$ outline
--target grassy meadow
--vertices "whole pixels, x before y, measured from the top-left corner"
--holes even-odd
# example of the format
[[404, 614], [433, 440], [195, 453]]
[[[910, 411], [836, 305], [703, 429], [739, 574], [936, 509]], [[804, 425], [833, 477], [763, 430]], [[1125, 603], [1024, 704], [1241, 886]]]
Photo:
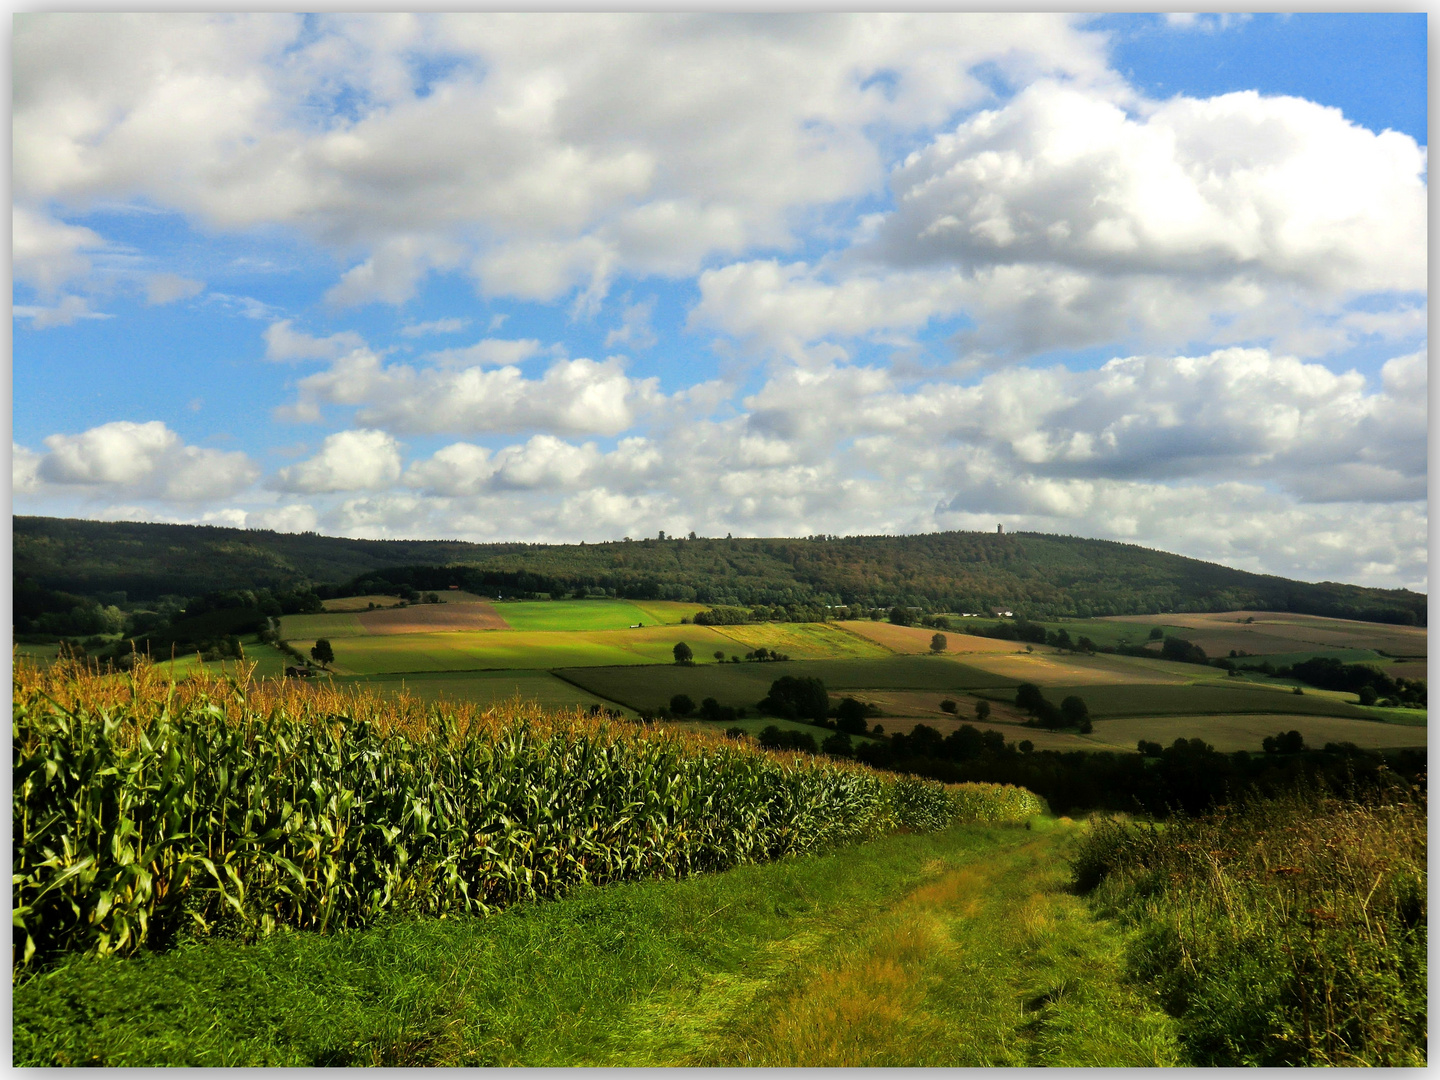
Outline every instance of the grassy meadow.
[[577, 889], [558, 901], [517, 906], [487, 919], [413, 920], [331, 935], [281, 933], [249, 945], [209, 941], [136, 960], [81, 959], [15, 989], [15, 1059], [25, 1065], [503, 1066], [1182, 1065], [1176, 1022], [1124, 981], [1125, 935], [1066, 890], [1066, 854], [1081, 826], [1035, 819], [1036, 828], [955, 826], [936, 833], [887, 836], [834, 852], [686, 878]]

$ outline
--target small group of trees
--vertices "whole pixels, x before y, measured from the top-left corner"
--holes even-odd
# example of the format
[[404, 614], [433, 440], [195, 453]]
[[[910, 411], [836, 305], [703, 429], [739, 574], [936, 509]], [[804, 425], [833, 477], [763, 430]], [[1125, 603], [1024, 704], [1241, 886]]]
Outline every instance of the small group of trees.
[[[1196, 664], [1208, 664], [1209, 660], [1206, 653], [1200, 646], [1181, 638], [1167, 635], [1163, 637], [1161, 653], [1163, 659], [1172, 661]], [[1154, 634], [1152, 630], [1152, 639]]]
[[789, 729], [782, 729], [775, 725], [769, 725], [760, 732], [758, 739], [760, 746], [770, 749], [798, 751], [814, 754], [822, 752], [830, 756], [846, 758], [854, 756], [855, 750], [850, 735], [843, 732], [838, 732], [827, 737], [818, 744], [813, 734]]
[[1262, 739], [1262, 749], [1267, 754], [1296, 754], [1304, 752], [1308, 749], [1301, 733], [1295, 729]]
[[829, 697], [822, 681], [818, 678], [799, 676], [785, 676], [772, 682], [769, 694], [760, 703], [760, 708], [767, 713], [787, 719], [805, 719], [817, 723], [825, 723], [830, 707]]
[[[707, 721], [732, 723], [745, 717], [745, 709], [720, 705], [714, 697], [708, 697], [703, 700], [698, 707], [699, 718]], [[669, 703], [669, 714], [682, 718], [688, 717], [697, 712], [697, 706], [689, 695], [682, 693], [672, 696]]]
[[1039, 686], [1032, 683], [1023, 683], [1017, 688], [1016, 705], [1030, 714], [1034, 725], [1051, 729], [1076, 728], [1082, 734], [1093, 732], [1093, 724], [1089, 716], [1088, 707], [1082, 698], [1076, 695], [1068, 695], [1058, 707], [1045, 698]]

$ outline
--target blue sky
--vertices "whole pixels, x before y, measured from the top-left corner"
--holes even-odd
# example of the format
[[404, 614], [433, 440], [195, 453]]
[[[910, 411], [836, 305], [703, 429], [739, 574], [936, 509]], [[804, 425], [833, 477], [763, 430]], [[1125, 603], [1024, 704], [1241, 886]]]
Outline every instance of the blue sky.
[[1426, 24], [1425, 15], [1077, 16], [146, 16], [22, 15], [15, 24], [14, 512], [215, 523], [359, 536], [590, 541], [668, 532], [749, 535], [1032, 529], [1120, 539], [1286, 576], [1426, 588]]

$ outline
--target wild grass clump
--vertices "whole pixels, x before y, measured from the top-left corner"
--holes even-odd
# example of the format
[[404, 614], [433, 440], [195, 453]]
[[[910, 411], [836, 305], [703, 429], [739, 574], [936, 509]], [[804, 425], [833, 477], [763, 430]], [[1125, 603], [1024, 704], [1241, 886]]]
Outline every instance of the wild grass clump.
[[126, 954], [212, 933], [251, 939], [283, 926], [323, 931], [371, 924], [382, 916], [482, 914], [520, 901], [557, 896], [575, 884], [685, 875], [796, 854], [905, 827], [928, 831], [952, 821], [958, 798], [937, 782], [898, 779], [855, 765], [763, 750], [714, 736], [614, 723], [579, 712], [549, 712], [517, 700], [498, 707], [426, 706], [414, 700], [251, 679], [249, 668], [221, 677], [199, 671], [177, 684], [144, 663], [122, 676], [67, 662], [41, 671], [16, 660], [13, 703], [14, 953], [16, 975], [66, 953]]
[[1399, 787], [1344, 799], [1304, 790], [1278, 798], [1258, 799], [1199, 818], [1179, 818], [1159, 827], [1097, 819], [1072, 860], [1076, 886], [1137, 929], [1126, 960], [1133, 976], [1151, 985], [1180, 1024], [1187, 1051], [1197, 1065], [1425, 1065], [1427, 1052], [1426, 803], [1423, 791]]

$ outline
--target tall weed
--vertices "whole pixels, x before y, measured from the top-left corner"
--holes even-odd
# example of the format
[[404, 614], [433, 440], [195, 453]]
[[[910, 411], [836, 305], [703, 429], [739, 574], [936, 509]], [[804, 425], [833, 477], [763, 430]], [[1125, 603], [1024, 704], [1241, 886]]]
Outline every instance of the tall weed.
[[1072, 859], [1076, 887], [1091, 894], [1097, 905], [1136, 927], [1127, 962], [1132, 975], [1153, 987], [1166, 1007], [1180, 1018], [1185, 1045], [1196, 1065], [1424, 1065], [1427, 1053], [1426, 802], [1423, 791], [1398, 787], [1342, 799], [1307, 790], [1224, 808], [1204, 818], [1176, 818], [1162, 827], [1097, 819]]

